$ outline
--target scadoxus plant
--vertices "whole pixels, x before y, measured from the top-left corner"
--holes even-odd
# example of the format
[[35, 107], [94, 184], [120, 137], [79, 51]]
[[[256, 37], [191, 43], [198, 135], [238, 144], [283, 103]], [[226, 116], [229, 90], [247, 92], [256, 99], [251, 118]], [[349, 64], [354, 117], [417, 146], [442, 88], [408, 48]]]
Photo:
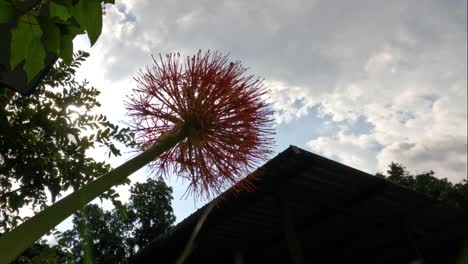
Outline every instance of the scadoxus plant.
[[[228, 57], [216, 52], [201, 52], [182, 61], [179, 54], [169, 54], [154, 61], [154, 65], [141, 72], [136, 79], [137, 85], [127, 102], [132, 128], [135, 132], [142, 152], [125, 163], [88, 184], [44, 210], [10, 232], [0, 237], [0, 263], [7, 263], [11, 261], [30, 245], [66, 218], [105, 191], [121, 182], [134, 172], [148, 164], [155, 170], [166, 174], [173, 173], [190, 181], [189, 190], [196, 195], [209, 196], [222, 191], [224, 187], [238, 182], [255, 164], [268, 156], [273, 135], [272, 124], [272, 112], [265, 100], [266, 89], [261, 79], [245, 75], [246, 70], [239, 61], [229, 62]], [[240, 188], [249, 188], [249, 181], [241, 181]]]

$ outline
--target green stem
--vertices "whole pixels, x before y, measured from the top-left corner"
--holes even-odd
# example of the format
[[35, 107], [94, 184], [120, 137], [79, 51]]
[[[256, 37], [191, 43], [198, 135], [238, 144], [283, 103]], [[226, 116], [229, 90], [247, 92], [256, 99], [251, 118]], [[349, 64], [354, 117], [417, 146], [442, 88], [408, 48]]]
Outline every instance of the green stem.
[[179, 142], [185, 138], [185, 134], [184, 129], [178, 128], [174, 128], [173, 130], [160, 137], [157, 143], [140, 154], [111, 171], [91, 182], [42, 211], [16, 228], [0, 237], [0, 264], [6, 264], [11, 262], [36, 241], [72, 214], [113, 186], [121, 183], [124, 179], [156, 158], [165, 151], [173, 147]]

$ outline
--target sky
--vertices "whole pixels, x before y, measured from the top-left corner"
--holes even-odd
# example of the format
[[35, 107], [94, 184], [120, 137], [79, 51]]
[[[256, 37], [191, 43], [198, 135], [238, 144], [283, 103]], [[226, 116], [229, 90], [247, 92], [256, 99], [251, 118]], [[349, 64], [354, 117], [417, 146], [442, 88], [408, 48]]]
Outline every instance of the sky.
[[[135, 86], [134, 76], [152, 62], [151, 55], [179, 52], [184, 56], [194, 55], [200, 49], [229, 53], [232, 60], [241, 60], [249, 69], [248, 73], [264, 78], [269, 90], [269, 98], [275, 111], [276, 129], [274, 156], [292, 144], [371, 174], [385, 171], [391, 161], [402, 163], [412, 172], [417, 173], [433, 170], [437, 177], [445, 177], [456, 183], [467, 177], [467, 0], [430, 0], [410, 1], [358, 0], [354, 1], [314, 0], [241, 0], [219, 1], [212, 0], [194, 1], [172, 0], [117, 0], [115, 5], [106, 5], [102, 35], [92, 49], [84, 36], [75, 40], [75, 49], [87, 50], [91, 55], [78, 74], [100, 90], [101, 111], [113, 121], [122, 123], [127, 120], [124, 100]], [[173, 177], [167, 181], [174, 189], [173, 208], [179, 222], [207, 201], [194, 201], [193, 197], [182, 198], [188, 184]], [[116, 167], [135, 153], [128, 152], [120, 158], [107, 160], [99, 149], [89, 154], [99, 160], [105, 160]], [[132, 181], [144, 181], [150, 173], [144, 168], [131, 177]], [[124, 201], [129, 198], [128, 187], [118, 187]]]

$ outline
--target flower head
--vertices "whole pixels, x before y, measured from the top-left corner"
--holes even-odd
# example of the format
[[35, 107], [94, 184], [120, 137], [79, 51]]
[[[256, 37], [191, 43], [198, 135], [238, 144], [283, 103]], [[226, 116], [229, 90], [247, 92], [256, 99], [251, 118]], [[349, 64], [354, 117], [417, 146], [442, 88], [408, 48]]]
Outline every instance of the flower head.
[[265, 159], [271, 151], [269, 147], [272, 142], [272, 112], [262, 98], [266, 91], [261, 79], [245, 75], [246, 70], [239, 61], [228, 63], [228, 56], [224, 56], [217, 52], [212, 53], [208, 52], [202, 54], [200, 50], [197, 55], [188, 58], [182, 63], [179, 54], [168, 53], [164, 58], [159, 54], [159, 60], [153, 59], [154, 65], [135, 78], [138, 84], [126, 105], [133, 120], [132, 127], [142, 148], [146, 148], [157, 142], [161, 135], [177, 127], [181, 128], [186, 137], [173, 148], [165, 152], [151, 164], [153, 169], [166, 174], [173, 172], [189, 180], [191, 185], [190, 190], [196, 195], [207, 195], [221, 192], [224, 187], [238, 182], [245, 173], [249, 172], [256, 163]]

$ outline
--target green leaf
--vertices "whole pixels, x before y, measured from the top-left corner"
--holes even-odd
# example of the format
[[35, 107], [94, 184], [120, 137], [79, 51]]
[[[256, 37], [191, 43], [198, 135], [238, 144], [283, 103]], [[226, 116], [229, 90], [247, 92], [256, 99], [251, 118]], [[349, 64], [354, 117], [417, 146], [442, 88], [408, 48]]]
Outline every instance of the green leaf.
[[118, 213], [122, 219], [127, 219], [128, 217], [127, 211], [125, 206], [123, 205], [121, 201], [117, 200], [114, 198], [111, 200], [116, 209]]
[[87, 31], [89, 39], [90, 39], [91, 45], [94, 45], [97, 40], [99, 37], [102, 31], [102, 9], [101, 2], [97, 0], [93, 0], [95, 1], [89, 1], [90, 6], [89, 7], [89, 17]]
[[79, 27], [79, 25], [67, 24], [69, 25], [63, 25], [62, 28], [63, 29], [62, 33], [65, 34], [71, 34], [75, 36], [77, 35], [84, 34], [85, 32], [84, 30]]
[[60, 35], [60, 31], [56, 24], [50, 21], [46, 21], [48, 22], [42, 24], [43, 31], [44, 36], [43, 39], [45, 47], [47, 51], [50, 51], [56, 54], [59, 54], [61, 36]]
[[74, 7], [73, 5], [72, 14], [77, 21], [80, 25], [81, 29], [86, 31], [92, 47], [95, 43], [101, 34], [102, 28], [102, 8], [100, 0], [80, 0]]
[[73, 41], [74, 35], [70, 34], [65, 34], [64, 36], [63, 34], [60, 40], [60, 47], [59, 56], [66, 64], [70, 64], [72, 62], [73, 56]]
[[27, 51], [29, 41], [31, 36], [28, 32], [27, 26], [21, 19], [16, 28], [11, 29], [12, 37], [11, 44], [11, 48], [10, 67], [13, 69], [20, 63], [25, 59], [26, 49]]
[[50, 17], [52, 18], [56, 17], [65, 22], [71, 17], [71, 15], [67, 7], [57, 4], [53, 2], [50, 2], [49, 10], [50, 12]]
[[10, 65], [13, 70], [21, 62], [25, 61], [23, 68], [26, 73], [28, 80], [32, 80], [40, 71], [44, 66], [45, 52], [41, 41], [42, 31], [41, 27], [40, 27], [36, 18], [32, 16], [24, 16], [19, 19], [17, 26], [11, 30], [12, 34], [11, 45], [11, 50]]
[[51, 2], [57, 3], [57, 4], [68, 7], [72, 7], [73, 3], [73, 0], [51, 0]]
[[103, 2], [106, 4], [115, 4], [115, 0], [104, 0]]
[[33, 41], [30, 43], [26, 59], [26, 61], [23, 67], [26, 73], [28, 80], [32, 80], [44, 67], [45, 52], [44, 47], [40, 40], [36, 41]]
[[0, 0], [0, 23], [6, 23], [12, 21], [14, 17], [14, 13], [15, 14], [13, 6], [8, 1], [4, 0]]

